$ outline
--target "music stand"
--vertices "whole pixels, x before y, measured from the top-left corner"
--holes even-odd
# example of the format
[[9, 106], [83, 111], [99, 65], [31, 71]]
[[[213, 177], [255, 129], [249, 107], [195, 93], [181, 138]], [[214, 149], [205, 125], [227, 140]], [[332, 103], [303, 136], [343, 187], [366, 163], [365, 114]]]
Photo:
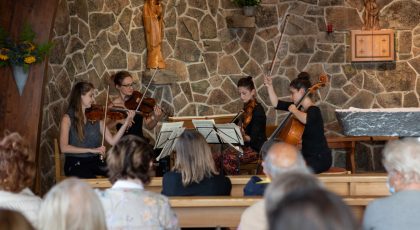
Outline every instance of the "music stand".
[[[240, 149], [238, 149], [232, 144], [237, 144], [244, 145], [244, 143], [239, 126], [233, 123], [221, 124], [215, 124], [214, 120], [210, 119], [211, 120], [192, 120], [193, 125], [195, 126], [196, 130], [202, 134], [206, 140], [207, 143], [212, 144], [221, 144], [221, 168], [223, 169], [223, 149], [224, 143], [235, 149], [242, 154], [244, 152]], [[239, 166], [239, 157], [237, 157], [238, 163]]]
[[163, 158], [170, 155], [173, 149], [176, 142], [177, 137], [178, 137], [182, 134], [185, 129], [183, 126], [183, 122], [173, 122], [171, 123], [162, 123], [162, 127], [160, 132], [157, 138], [154, 149], [155, 148], [156, 149], [162, 148], [162, 150], [158, 157], [155, 159], [158, 161]]

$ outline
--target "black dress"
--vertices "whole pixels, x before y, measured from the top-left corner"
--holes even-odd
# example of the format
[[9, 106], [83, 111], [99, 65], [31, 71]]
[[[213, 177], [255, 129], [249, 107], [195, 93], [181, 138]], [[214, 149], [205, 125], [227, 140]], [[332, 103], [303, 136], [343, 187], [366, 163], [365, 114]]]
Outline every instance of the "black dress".
[[[316, 106], [311, 106], [306, 110], [307, 116], [306, 125], [302, 137], [302, 153], [308, 166], [316, 173], [320, 173], [328, 170], [331, 166], [332, 162], [332, 158], [331, 151], [328, 146], [326, 138], [324, 134], [324, 125], [323, 120], [320, 109]], [[288, 111], [288, 107], [294, 103], [291, 102], [279, 101], [276, 109]]]
[[162, 184], [163, 187], [162, 194], [168, 196], [226, 196], [230, 195], [232, 185], [230, 179], [222, 175], [214, 175], [209, 178], [205, 178], [198, 183], [192, 183], [185, 187], [183, 186], [182, 181], [182, 177], [181, 173], [171, 171], [164, 174]]
[[260, 150], [265, 141], [267, 140], [266, 135], [266, 115], [264, 109], [259, 102], [257, 104], [254, 109], [251, 121], [247, 126], [245, 129], [245, 133], [250, 136], [251, 140], [250, 142], [246, 142], [244, 143], [245, 147], [251, 147], [254, 151], [258, 153]]
[[[144, 138], [142, 127], [143, 125], [143, 116], [139, 115], [141, 114], [136, 114], [133, 120], [134, 122], [130, 128], [125, 131], [124, 135], [135, 135], [139, 137]], [[122, 124], [117, 124], [116, 128], [117, 128], [118, 131], [122, 126]]]

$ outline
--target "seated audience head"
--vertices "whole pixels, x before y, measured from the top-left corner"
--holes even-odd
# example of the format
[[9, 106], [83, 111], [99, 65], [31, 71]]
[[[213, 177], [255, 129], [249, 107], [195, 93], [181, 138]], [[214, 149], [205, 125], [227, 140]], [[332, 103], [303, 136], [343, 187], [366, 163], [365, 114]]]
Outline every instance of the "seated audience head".
[[269, 149], [265, 157], [263, 162], [264, 172], [269, 178], [273, 178], [285, 172], [292, 171], [296, 171], [304, 173], [308, 173], [310, 172], [306, 165], [305, 161], [304, 161], [303, 157], [299, 151], [295, 146], [283, 142], [279, 142], [273, 144]]
[[105, 217], [101, 202], [95, 193], [87, 183], [75, 178], [69, 178], [54, 186], [47, 194], [41, 207], [39, 215], [39, 229], [46, 230], [68, 230], [72, 229], [76, 230], [88, 230], [92, 229], [99, 230], [106, 230]]
[[330, 192], [320, 188], [301, 188], [288, 193], [278, 202], [272, 206], [275, 208], [267, 213], [270, 230], [285, 229], [314, 230], [336, 229], [345, 230], [354, 230], [359, 228], [349, 207], [336, 195]]
[[175, 171], [181, 173], [182, 177], [182, 182], [184, 186], [188, 185], [194, 182], [198, 183], [205, 178], [219, 173], [216, 170], [215, 164], [212, 155], [211, 149], [205, 139], [198, 131], [192, 130], [185, 130], [180, 136], [177, 141], [175, 145], [176, 157], [174, 168]]
[[268, 187], [264, 194], [265, 205], [267, 212], [273, 211], [277, 206], [280, 200], [289, 192], [300, 189], [308, 189], [321, 188], [322, 186], [316, 177], [312, 174], [297, 172], [286, 172], [274, 178]]
[[17, 193], [26, 188], [32, 185], [35, 174], [35, 164], [33, 155], [31, 155], [27, 144], [23, 138], [17, 132], [6, 134], [4, 138], [0, 142], [0, 190]]
[[400, 140], [390, 141], [385, 147], [383, 151], [383, 162], [384, 166], [388, 173], [389, 181], [391, 187], [397, 191], [407, 189], [414, 190], [412, 189], [420, 190], [420, 140], [413, 138], [407, 138]]
[[34, 228], [26, 218], [20, 213], [16, 211], [4, 209], [0, 209], [0, 230], [34, 230]]
[[120, 179], [138, 179], [144, 184], [148, 184], [150, 181], [149, 171], [152, 163], [153, 150], [144, 140], [139, 137], [132, 135], [126, 135], [120, 139], [118, 143], [111, 148], [108, 153], [107, 162], [108, 168], [108, 172], [110, 180], [113, 183]]

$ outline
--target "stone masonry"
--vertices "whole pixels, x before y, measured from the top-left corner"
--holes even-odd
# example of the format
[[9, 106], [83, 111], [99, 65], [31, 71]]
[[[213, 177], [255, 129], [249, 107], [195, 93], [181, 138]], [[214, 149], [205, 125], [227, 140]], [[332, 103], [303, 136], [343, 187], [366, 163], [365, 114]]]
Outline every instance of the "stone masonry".
[[[280, 35], [280, 26], [286, 14], [290, 15], [273, 70], [274, 82], [277, 94], [283, 99], [287, 99], [289, 82], [301, 71], [308, 71], [316, 82], [320, 73], [327, 73], [330, 78], [329, 84], [318, 92], [315, 97], [322, 111], [327, 135], [340, 135], [341, 131], [334, 113], [335, 109], [354, 107], [365, 108], [419, 107], [420, 83], [420, 2], [416, 0], [378, 0], [381, 28], [395, 29], [396, 62], [374, 62], [350, 63], [350, 29], [361, 29], [364, 10], [363, 0], [263, 0], [252, 23], [256, 26], [249, 28], [232, 28], [225, 18], [242, 14], [241, 10], [229, 0], [165, 0], [165, 34], [162, 48], [168, 71], [175, 73], [178, 81], [171, 85], [151, 87], [147, 94], [157, 99], [160, 105], [177, 116], [235, 113], [242, 107], [235, 85], [240, 76], [252, 75], [258, 91], [258, 99], [265, 107], [269, 124], [277, 124], [285, 114], [276, 111], [270, 106], [262, 76], [268, 72]], [[50, 56], [47, 83], [45, 87], [40, 155], [42, 188], [44, 193], [54, 182], [53, 139], [59, 137], [60, 118], [67, 107], [67, 101], [71, 88], [75, 82], [82, 80], [91, 81], [97, 88], [97, 102], [104, 102], [106, 85], [110, 84], [109, 77], [118, 70], [129, 70], [139, 81], [145, 69], [146, 47], [142, 18], [143, 0], [60, 0], [54, 27], [54, 49]], [[381, 145], [360, 144], [357, 148], [358, 171], [383, 170], [380, 163]], [[334, 165], [343, 166], [345, 158], [344, 152], [336, 151]], [[333, 24], [334, 33], [326, 33], [326, 24]], [[154, 132], [149, 132], [149, 136], [154, 137]], [[115, 88], [110, 91], [115, 95]]]

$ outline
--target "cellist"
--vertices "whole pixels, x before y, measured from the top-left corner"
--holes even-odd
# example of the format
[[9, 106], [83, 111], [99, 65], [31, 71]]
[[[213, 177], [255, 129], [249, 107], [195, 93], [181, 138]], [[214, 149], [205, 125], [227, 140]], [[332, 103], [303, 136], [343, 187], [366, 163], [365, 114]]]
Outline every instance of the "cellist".
[[307, 164], [315, 173], [319, 173], [327, 171], [331, 167], [332, 161], [331, 151], [328, 146], [326, 138], [324, 134], [324, 124], [320, 109], [313, 102], [309, 95], [301, 101], [302, 110], [299, 109], [294, 105], [299, 102], [309, 88], [311, 87], [310, 76], [307, 72], [301, 72], [296, 79], [292, 80], [289, 86], [292, 102], [288, 102], [279, 100], [274, 90], [272, 80], [270, 76], [265, 76], [264, 83], [267, 88], [271, 104], [276, 107], [277, 110], [282, 110], [291, 112], [297, 120], [299, 120], [305, 127], [302, 136], [302, 148], [301, 150]]

